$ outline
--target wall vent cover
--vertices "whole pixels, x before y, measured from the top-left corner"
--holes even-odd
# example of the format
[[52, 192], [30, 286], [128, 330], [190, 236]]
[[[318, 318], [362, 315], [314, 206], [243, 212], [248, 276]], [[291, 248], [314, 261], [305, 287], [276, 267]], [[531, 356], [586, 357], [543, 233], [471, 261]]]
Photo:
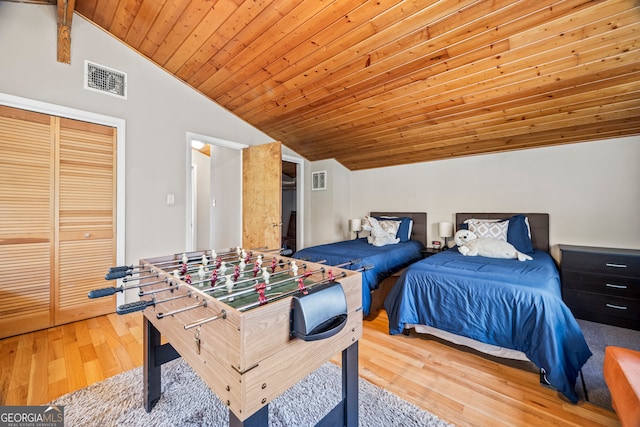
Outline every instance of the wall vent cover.
[[327, 171], [320, 171], [316, 172], [312, 172], [312, 185], [311, 189], [314, 191], [322, 190], [326, 190], [327, 188]]
[[127, 97], [127, 77], [126, 73], [119, 71], [94, 63], [85, 60], [84, 81], [84, 85], [85, 89], [97, 91], [126, 99]]

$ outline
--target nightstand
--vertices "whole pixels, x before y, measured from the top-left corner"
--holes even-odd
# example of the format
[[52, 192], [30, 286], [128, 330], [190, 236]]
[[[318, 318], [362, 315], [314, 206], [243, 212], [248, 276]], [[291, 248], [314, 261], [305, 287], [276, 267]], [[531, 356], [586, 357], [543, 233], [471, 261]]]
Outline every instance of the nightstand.
[[427, 247], [421, 250], [422, 257], [425, 258], [426, 258], [432, 255], [442, 252], [442, 250], [431, 247]]
[[577, 318], [623, 327], [640, 330], [640, 250], [563, 245], [559, 245], [562, 256], [560, 265], [563, 299]]

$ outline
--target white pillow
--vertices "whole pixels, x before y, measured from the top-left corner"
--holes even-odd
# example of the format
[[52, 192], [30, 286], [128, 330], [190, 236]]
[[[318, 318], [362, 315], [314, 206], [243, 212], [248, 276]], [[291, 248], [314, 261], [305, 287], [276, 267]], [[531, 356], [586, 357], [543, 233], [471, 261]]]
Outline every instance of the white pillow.
[[[398, 224], [398, 231], [395, 236], [399, 238], [401, 242], [405, 242], [411, 239], [413, 223], [413, 219], [408, 217], [400, 218], [402, 217], [386, 216], [381, 216], [377, 218], [380, 220], [390, 219], [395, 220]], [[402, 229], [402, 225], [404, 221], [408, 221], [408, 228]], [[405, 233], [406, 230], [406, 235]]]
[[486, 219], [472, 219], [467, 220], [463, 222], [468, 225], [468, 229], [478, 236], [478, 238], [485, 237], [491, 238], [504, 241], [507, 241], [507, 236], [509, 221]]
[[388, 233], [392, 236], [396, 236], [400, 225], [400, 221], [394, 220], [378, 220], [378, 222], [382, 229]]

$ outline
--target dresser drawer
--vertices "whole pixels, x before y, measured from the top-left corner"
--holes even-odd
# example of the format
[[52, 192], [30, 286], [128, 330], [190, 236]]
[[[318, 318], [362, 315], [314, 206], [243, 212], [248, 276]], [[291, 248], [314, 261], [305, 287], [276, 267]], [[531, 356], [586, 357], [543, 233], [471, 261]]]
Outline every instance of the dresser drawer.
[[581, 317], [578, 313], [587, 312], [617, 318], [625, 319], [635, 325], [635, 329], [640, 329], [640, 300], [621, 298], [587, 292], [583, 292], [566, 289], [563, 293], [563, 299], [569, 308], [575, 313], [577, 317]]
[[596, 274], [602, 274], [629, 277], [640, 277], [640, 256], [629, 255], [621, 253], [611, 252], [602, 252], [598, 253], [594, 252], [567, 251], [563, 249], [562, 256], [562, 269], [565, 270], [585, 272]]
[[563, 267], [562, 274], [562, 279], [563, 289], [569, 289], [604, 294], [611, 296], [636, 299], [640, 299], [640, 277], [635, 278], [631, 277], [623, 277], [604, 275], [586, 273], [575, 271], [566, 271]]

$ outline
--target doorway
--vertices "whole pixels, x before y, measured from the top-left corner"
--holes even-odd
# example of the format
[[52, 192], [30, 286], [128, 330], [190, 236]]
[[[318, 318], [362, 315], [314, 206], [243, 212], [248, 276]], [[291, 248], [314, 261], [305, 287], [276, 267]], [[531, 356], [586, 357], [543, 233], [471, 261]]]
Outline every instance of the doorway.
[[282, 186], [282, 246], [285, 250], [284, 256], [292, 254], [303, 247], [304, 225], [304, 163], [302, 159], [292, 156], [282, 155], [282, 169], [283, 173]]
[[[187, 238], [186, 247], [188, 251], [217, 249], [236, 246], [242, 241], [242, 152], [248, 145], [238, 143], [204, 135], [188, 132], [186, 137], [187, 149], [187, 187], [186, 196]], [[293, 246], [297, 249], [302, 248], [304, 221], [303, 211], [304, 165], [302, 158], [282, 154], [283, 167], [295, 177], [295, 191], [291, 192], [290, 178], [283, 186], [283, 201], [286, 190], [289, 201], [281, 219], [283, 237], [288, 229], [293, 211], [295, 219], [292, 224], [295, 231]], [[196, 171], [192, 174], [195, 159], [205, 157], [205, 161], [197, 161]], [[195, 140], [202, 143], [194, 148], [192, 144]], [[203, 176], [208, 178], [208, 183], [202, 183]], [[209, 233], [203, 237], [203, 228]], [[283, 173], [283, 184], [286, 177]], [[290, 187], [285, 190], [284, 185]], [[196, 194], [194, 187], [198, 190]]]
[[295, 253], [297, 249], [297, 164], [283, 160], [282, 163], [282, 225], [281, 229], [282, 233], [282, 241], [283, 255], [289, 255]]
[[187, 149], [187, 160], [186, 219], [186, 247], [188, 251], [217, 249], [235, 246], [241, 241], [241, 212], [242, 150], [248, 147], [247, 145], [212, 137], [188, 132], [186, 137]]

